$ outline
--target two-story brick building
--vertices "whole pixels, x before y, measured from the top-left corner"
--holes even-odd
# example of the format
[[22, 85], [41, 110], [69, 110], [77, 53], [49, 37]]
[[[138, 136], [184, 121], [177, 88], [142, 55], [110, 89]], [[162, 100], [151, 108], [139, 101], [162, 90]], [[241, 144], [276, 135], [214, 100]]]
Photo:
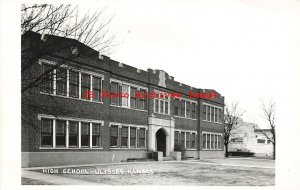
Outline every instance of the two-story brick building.
[[[22, 36], [22, 167], [86, 164], [125, 161], [129, 158], [147, 158], [148, 152], [162, 151], [164, 156], [172, 156], [173, 151], [184, 150], [185, 156], [197, 159], [206, 158], [219, 158], [224, 157], [223, 139], [224, 125], [223, 117], [224, 103], [224, 97], [214, 90], [196, 88], [178, 82], [165, 71], [150, 69], [146, 71], [115, 61], [106, 56], [100, 54], [93, 49], [75, 40], [54, 36], [42, 36], [36, 33], [29, 32]], [[162, 95], [155, 97], [136, 97], [137, 93], [145, 94], [154, 92]], [[190, 97], [191, 92], [195, 94], [214, 94], [214, 98], [196, 97]], [[182, 96], [174, 98], [168, 94], [179, 94]], [[104, 92], [115, 96], [113, 97], [103, 96]], [[119, 94], [127, 94], [128, 96], [118, 97]], [[199, 75], [204, 71], [199, 70]]]

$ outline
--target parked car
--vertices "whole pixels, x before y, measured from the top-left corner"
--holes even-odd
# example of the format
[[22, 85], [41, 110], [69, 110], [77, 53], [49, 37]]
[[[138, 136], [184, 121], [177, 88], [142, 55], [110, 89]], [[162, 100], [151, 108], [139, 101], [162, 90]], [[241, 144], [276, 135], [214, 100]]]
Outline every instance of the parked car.
[[255, 155], [255, 153], [250, 151], [251, 150], [246, 149], [242, 150], [244, 149], [236, 149], [233, 151], [229, 151], [228, 154], [230, 156], [240, 156], [247, 157], [251, 157]]

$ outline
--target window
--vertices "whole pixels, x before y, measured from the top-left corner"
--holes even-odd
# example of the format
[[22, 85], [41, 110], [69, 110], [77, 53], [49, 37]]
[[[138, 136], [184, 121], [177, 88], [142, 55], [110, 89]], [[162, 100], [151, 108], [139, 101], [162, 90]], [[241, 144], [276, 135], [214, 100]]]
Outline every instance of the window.
[[90, 141], [90, 124], [88, 123], [81, 122], [81, 147], [89, 147]]
[[137, 99], [136, 95], [137, 91], [137, 88], [131, 87], [130, 92], [130, 107], [133, 108], [137, 108]]
[[165, 101], [165, 114], [169, 114], [169, 102], [167, 101]]
[[110, 146], [113, 147], [117, 147], [118, 145], [118, 126], [112, 125], [110, 128], [110, 143], [111, 141]]
[[192, 103], [191, 106], [191, 118], [196, 119], [196, 103]]
[[181, 144], [180, 144], [182, 148], [185, 147], [185, 132], [181, 132]]
[[56, 120], [56, 130], [55, 128], [56, 134], [56, 147], [66, 147], [66, 121], [62, 120]]
[[71, 97], [78, 98], [79, 96], [79, 74], [80, 73], [69, 70], [69, 96]]
[[[100, 93], [101, 95], [102, 81], [102, 77], [97, 77], [90, 74], [86, 74], [82, 72], [76, 71], [63, 67], [55, 68], [51, 68], [54, 67], [43, 63], [42, 66], [42, 73], [45, 73], [45, 77], [43, 78], [43, 82], [41, 87], [41, 92], [56, 94], [60, 96], [64, 96], [74, 98], [80, 98], [100, 102], [101, 100]], [[91, 78], [92, 80], [92, 87], [91, 84]]]
[[211, 107], [209, 106], [207, 106], [207, 115], [208, 113], [207, 117], [207, 121], [211, 121], [211, 116], [210, 118], [211, 113], [210, 115], [211, 111]]
[[210, 121], [214, 122], [214, 107], [210, 107], [210, 111], [211, 115], [210, 117]]
[[204, 105], [203, 112], [203, 120], [206, 121], [207, 119], [207, 105]]
[[127, 96], [129, 92], [129, 86], [127, 85], [122, 85], [122, 95], [121, 93], [122, 99], [122, 106], [125, 107], [129, 107], [128, 101], [129, 103], [129, 97]]
[[78, 147], [78, 122], [73, 121], [69, 121], [69, 147]]
[[221, 123], [222, 119], [221, 121], [222, 114], [221, 111], [222, 109], [217, 107], [208, 105], [204, 105], [203, 112], [203, 119], [204, 121], [208, 121], [216, 123]]
[[111, 93], [110, 91], [111, 95], [112, 95], [110, 99], [111, 99], [111, 104], [114, 105], [119, 105], [119, 94], [118, 96], [119, 92], [118, 94], [119, 90], [119, 86], [118, 83], [112, 82], [111, 83], [111, 87], [110, 85], [111, 89]]
[[221, 136], [220, 134], [208, 133], [207, 134], [206, 132], [202, 134], [202, 143], [203, 141], [202, 147], [204, 150], [208, 150], [212, 149], [213, 150], [221, 150], [221, 140], [222, 142]]
[[162, 100], [160, 100], [160, 112], [158, 113], [164, 113], [164, 101]]
[[159, 113], [159, 100], [157, 99], [155, 99], [155, 112], [158, 113]]
[[267, 140], [267, 144], [270, 144], [271, 142], [271, 140]]
[[67, 94], [67, 69], [62, 68], [58, 68], [57, 70], [56, 68], [56, 94], [61, 95], [62, 95], [66, 96]]
[[211, 149], [211, 143], [210, 142], [211, 138], [211, 134], [207, 134], [207, 149]]
[[88, 99], [89, 101], [90, 97], [90, 75], [84, 74], [82, 74], [81, 77], [81, 98], [84, 99]]
[[[49, 119], [41, 118], [41, 147], [47, 146], [55, 148], [56, 147], [61, 148], [59, 147], [68, 148], [76, 148], [83, 147], [96, 148], [94, 147], [101, 148], [101, 135], [100, 131], [101, 123], [80, 122], [72, 119], [71, 121], [67, 119]], [[78, 143], [81, 142], [81, 144]], [[80, 120], [82, 119], [77, 119]]]
[[[144, 110], [148, 109], [147, 108], [147, 106], [146, 97], [142, 98], [139, 98], [138, 101], [139, 103], [138, 108]], [[142, 94], [146, 94], [146, 90], [140, 90], [141, 95]]]
[[218, 149], [221, 149], [221, 135], [218, 135]]
[[179, 144], [180, 143], [180, 139], [179, 134], [181, 134], [177, 131], [175, 131], [175, 135], [174, 138], [175, 144]]
[[101, 145], [100, 132], [100, 128], [101, 124], [96, 123], [92, 123], [92, 147], [100, 147]]
[[195, 141], [196, 143], [196, 134], [195, 133], [191, 133], [191, 147], [189, 148], [196, 148]]
[[136, 128], [132, 127], [130, 127], [130, 147], [132, 148], [136, 148], [136, 137], [137, 133], [136, 132]]
[[179, 101], [180, 100], [176, 99], [174, 101], [174, 114], [175, 116], [179, 116]]
[[186, 117], [189, 118], [191, 117], [190, 106], [191, 108], [190, 103], [191, 102], [186, 102]]
[[52, 91], [53, 87], [53, 71], [51, 71], [52, 67], [46, 64], [42, 64], [42, 72], [45, 76], [43, 80], [42, 87], [42, 92], [50, 93], [54, 92]]
[[215, 135], [213, 134], [211, 134], [211, 149], [215, 149]]
[[128, 147], [128, 127], [124, 127], [124, 125], [121, 129], [121, 147]]
[[257, 139], [257, 143], [263, 143], [264, 144], [265, 143], [265, 139]]
[[168, 96], [167, 95], [163, 95], [165, 94], [161, 92], [156, 94], [159, 94], [159, 98], [155, 98], [154, 101], [154, 112], [156, 113], [169, 115], [170, 114], [169, 111], [170, 101]]
[[92, 98], [95, 102], [96, 101], [100, 102], [101, 100], [101, 78], [93, 76], [92, 94], [93, 95]]
[[207, 134], [205, 133], [203, 133], [203, 143], [202, 147], [203, 149], [207, 149]]
[[222, 114], [221, 109], [217, 109], [219, 110], [219, 121], [217, 121], [221, 123], [222, 122], [221, 117], [222, 119], [222, 115], [220, 114]]
[[146, 130], [144, 128], [140, 128], [139, 131], [139, 147], [141, 148], [143, 148], [147, 147], [145, 146], [145, 142], [146, 138], [145, 133]]
[[186, 148], [189, 149], [190, 147], [190, 133], [186, 133]]
[[180, 102], [181, 106], [180, 116], [182, 117], [185, 117], [185, 101], [183, 100], [181, 100], [181, 104]]
[[53, 122], [52, 124], [53, 120], [51, 119], [42, 119], [41, 122], [41, 145], [42, 147], [46, 147], [51, 146], [52, 148], [53, 132]]

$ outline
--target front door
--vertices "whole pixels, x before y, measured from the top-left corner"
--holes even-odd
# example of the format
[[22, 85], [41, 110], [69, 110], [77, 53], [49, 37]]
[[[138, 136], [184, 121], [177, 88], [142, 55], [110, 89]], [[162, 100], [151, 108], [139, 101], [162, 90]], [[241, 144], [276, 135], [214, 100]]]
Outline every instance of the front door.
[[156, 133], [157, 150], [158, 151], [164, 152], [163, 153], [164, 158], [166, 155], [166, 137], [165, 132], [161, 129], [159, 129]]

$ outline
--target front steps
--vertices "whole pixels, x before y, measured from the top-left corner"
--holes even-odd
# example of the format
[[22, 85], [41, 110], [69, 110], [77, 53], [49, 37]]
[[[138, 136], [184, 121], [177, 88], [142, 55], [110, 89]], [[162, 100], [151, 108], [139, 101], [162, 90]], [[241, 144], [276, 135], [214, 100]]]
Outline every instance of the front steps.
[[163, 157], [163, 161], [175, 161], [175, 158], [170, 156], [168, 157]]

